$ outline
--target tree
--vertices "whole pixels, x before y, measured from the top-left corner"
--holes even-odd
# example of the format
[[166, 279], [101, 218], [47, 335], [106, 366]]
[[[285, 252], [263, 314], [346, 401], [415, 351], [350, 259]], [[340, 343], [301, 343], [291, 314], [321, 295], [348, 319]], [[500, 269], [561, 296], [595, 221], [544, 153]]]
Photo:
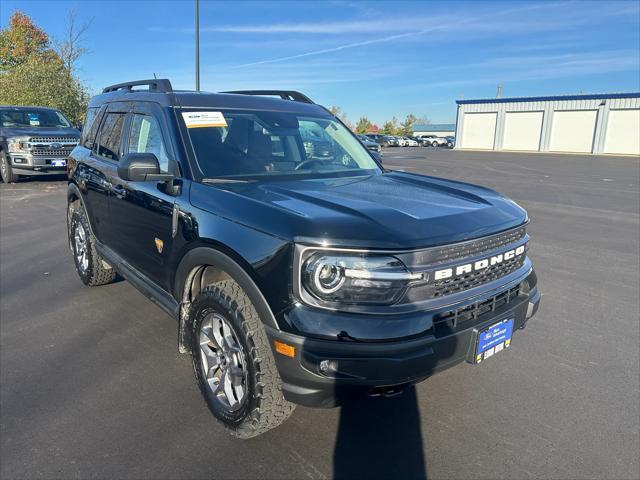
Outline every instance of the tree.
[[410, 113], [406, 117], [400, 126], [400, 135], [405, 136], [412, 136], [413, 132], [413, 126], [417, 120], [416, 116]]
[[389, 121], [385, 122], [382, 128], [383, 133], [387, 135], [398, 135], [398, 129], [397, 120], [395, 116]]
[[0, 30], [0, 70], [3, 71], [13, 68], [24, 63], [31, 57], [35, 55], [40, 57], [45, 56], [52, 55], [49, 38], [47, 34], [33, 22], [31, 18], [24, 14], [17, 11], [12, 14], [7, 28]]
[[20, 12], [13, 12], [8, 27], [0, 31], [0, 104], [19, 105], [36, 105], [56, 108], [60, 110], [74, 123], [80, 123], [85, 113], [88, 99], [86, 88], [73, 72], [74, 64], [84, 51], [80, 43], [87, 26], [76, 27], [75, 18], [68, 25], [66, 40], [60, 44], [65, 45], [66, 59], [51, 48], [51, 42], [47, 34], [41, 29], [27, 16]]
[[363, 134], [369, 132], [373, 125], [372, 124], [366, 117], [361, 117], [356, 124], [355, 129], [357, 134], [358, 133]]
[[73, 76], [76, 66], [77, 60], [88, 51], [83, 45], [85, 35], [93, 21], [93, 17], [87, 21], [79, 24], [77, 20], [77, 12], [73, 9], [68, 12], [66, 23], [66, 30], [64, 38], [60, 41], [56, 42], [56, 50], [63, 62], [69, 76]]
[[429, 118], [425, 116], [420, 116], [422, 117], [417, 118], [415, 122], [416, 124], [423, 125], [428, 125], [432, 123], [430, 119]]
[[347, 115], [342, 111], [340, 107], [336, 106], [331, 106], [329, 109], [330, 113], [341, 120], [347, 127], [348, 128], [353, 131], [354, 127], [352, 123], [348, 120]]
[[51, 60], [33, 56], [26, 62], [16, 67], [9, 72], [0, 75], [0, 104], [17, 105], [35, 105], [52, 107], [60, 110], [75, 124], [82, 123], [88, 100], [88, 96], [84, 87], [75, 77], [69, 76], [60, 59]]

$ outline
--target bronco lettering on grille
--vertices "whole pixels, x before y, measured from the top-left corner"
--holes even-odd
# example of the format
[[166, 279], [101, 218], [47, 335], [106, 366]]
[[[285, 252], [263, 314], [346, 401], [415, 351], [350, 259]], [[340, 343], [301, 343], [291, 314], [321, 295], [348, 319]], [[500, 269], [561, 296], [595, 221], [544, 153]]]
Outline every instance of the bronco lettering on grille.
[[490, 266], [496, 265], [524, 254], [526, 247], [524, 244], [516, 248], [488, 258], [483, 259], [470, 263], [460, 265], [435, 271], [434, 276], [434, 280], [442, 280], [482, 270]]

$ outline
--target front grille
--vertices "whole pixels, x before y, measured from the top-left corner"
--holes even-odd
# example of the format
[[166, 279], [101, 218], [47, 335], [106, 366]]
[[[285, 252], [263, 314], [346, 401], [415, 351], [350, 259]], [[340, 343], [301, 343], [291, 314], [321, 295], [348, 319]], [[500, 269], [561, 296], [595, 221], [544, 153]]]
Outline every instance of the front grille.
[[526, 233], [526, 227], [522, 226], [508, 231], [471, 241], [449, 246], [445, 246], [431, 250], [430, 248], [429, 256], [435, 259], [436, 263], [443, 263], [462, 258], [469, 257], [493, 250], [517, 241], [523, 238]]
[[34, 156], [38, 156], [40, 157], [44, 156], [53, 157], [68, 157], [73, 149], [55, 149], [45, 148], [43, 149], [32, 149], [30, 153]]
[[477, 319], [483, 314], [494, 311], [499, 308], [508, 304], [518, 297], [520, 290], [520, 284], [506, 291], [482, 301], [474, 303], [470, 305], [453, 310], [442, 312], [434, 317], [433, 322], [436, 327], [447, 322], [448, 325], [455, 328], [458, 324]]
[[490, 266], [482, 270], [469, 273], [453, 278], [434, 281], [433, 297], [438, 297], [447, 295], [472, 288], [497, 279], [515, 271], [523, 265], [525, 260], [525, 254], [512, 258], [501, 263]]
[[77, 144], [80, 140], [76, 137], [31, 137], [28, 142], [35, 143], [70, 143]]

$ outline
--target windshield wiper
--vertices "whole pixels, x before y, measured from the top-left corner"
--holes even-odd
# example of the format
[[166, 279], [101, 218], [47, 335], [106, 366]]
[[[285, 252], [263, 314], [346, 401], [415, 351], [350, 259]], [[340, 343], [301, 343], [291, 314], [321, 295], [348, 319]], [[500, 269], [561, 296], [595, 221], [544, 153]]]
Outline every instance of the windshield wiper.
[[224, 178], [203, 178], [201, 183], [211, 184], [232, 183], [248, 183], [251, 181], [242, 179]]

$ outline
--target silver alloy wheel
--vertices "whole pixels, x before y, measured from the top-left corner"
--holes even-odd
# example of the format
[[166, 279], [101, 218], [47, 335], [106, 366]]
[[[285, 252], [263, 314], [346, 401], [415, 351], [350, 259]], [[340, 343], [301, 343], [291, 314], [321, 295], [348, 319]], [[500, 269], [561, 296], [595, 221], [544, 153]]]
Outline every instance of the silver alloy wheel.
[[234, 411], [240, 408], [247, 393], [247, 369], [243, 351], [229, 323], [220, 314], [212, 313], [203, 319], [200, 327], [199, 338], [202, 373], [214, 398], [227, 410]]
[[4, 158], [3, 157], [0, 161], [0, 173], [3, 180], [5, 180], [7, 177], [7, 160]]
[[76, 222], [74, 229], [74, 245], [76, 262], [78, 266], [82, 273], [86, 272], [89, 263], [87, 248], [88, 248], [87, 241], [87, 237], [86, 232], [83, 226], [80, 222]]

